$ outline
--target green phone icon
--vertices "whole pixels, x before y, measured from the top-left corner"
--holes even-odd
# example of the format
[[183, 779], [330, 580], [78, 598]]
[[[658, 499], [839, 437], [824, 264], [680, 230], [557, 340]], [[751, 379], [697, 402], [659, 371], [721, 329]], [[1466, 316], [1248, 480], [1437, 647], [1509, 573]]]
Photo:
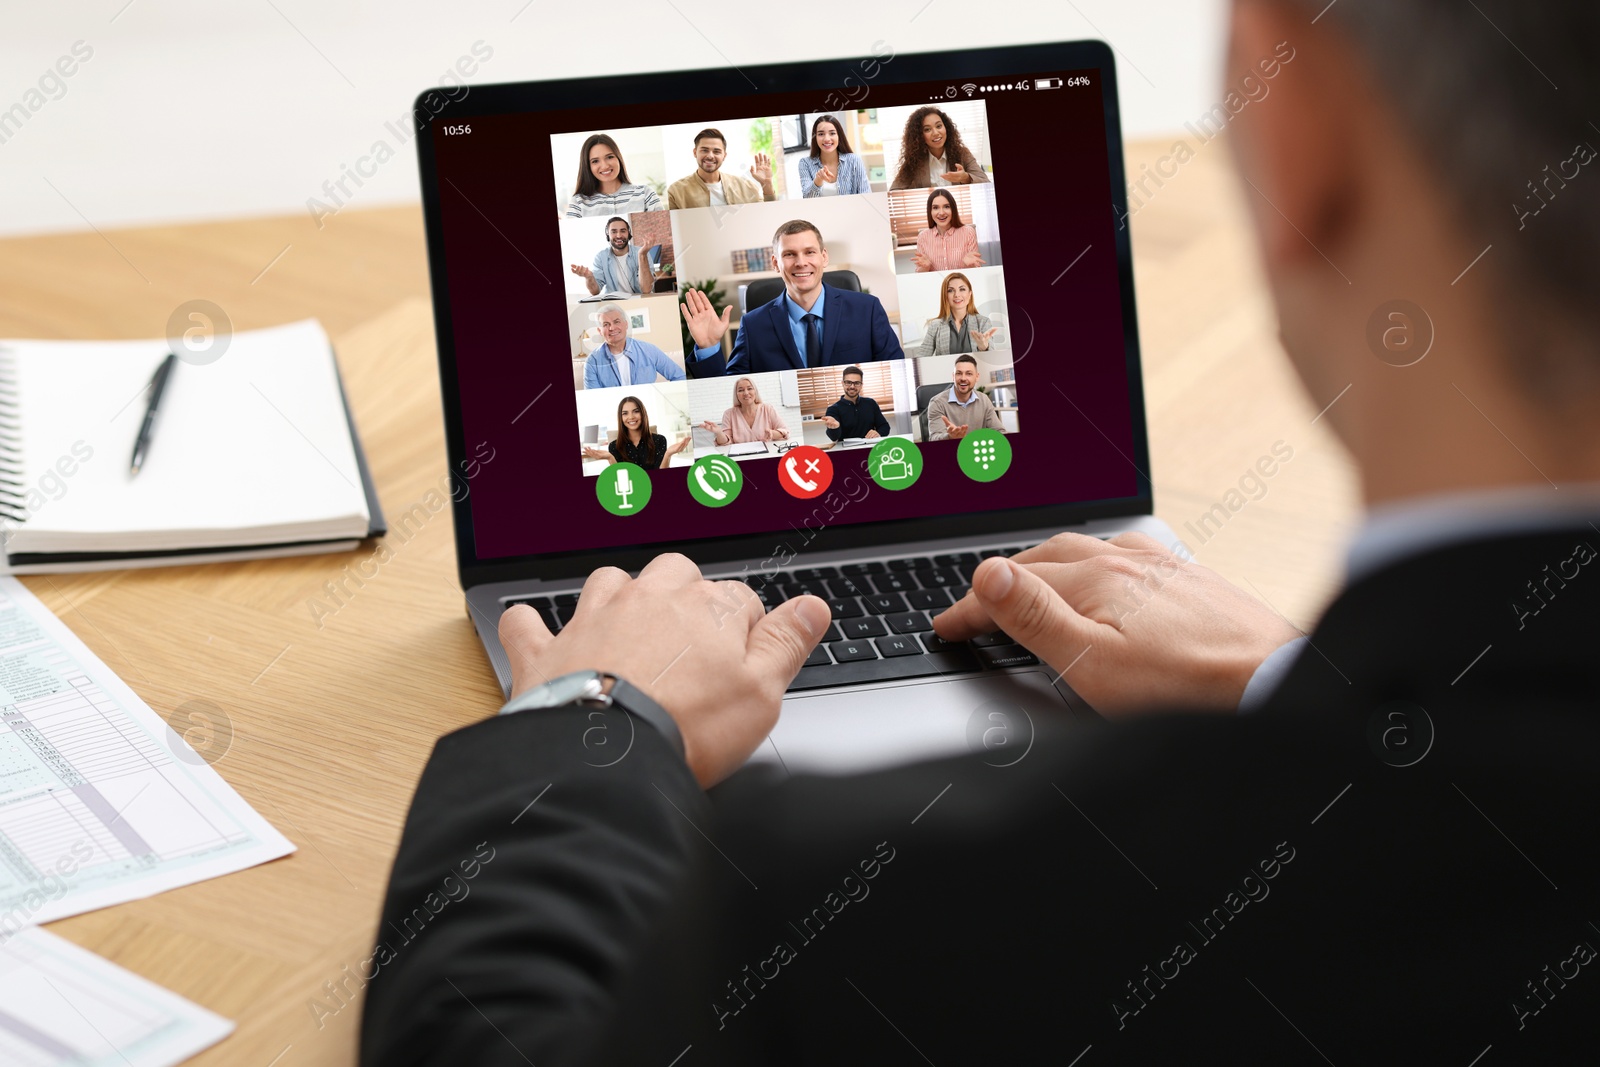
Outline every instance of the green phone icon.
[[714, 455], [700, 459], [693, 464], [688, 481], [690, 493], [695, 500], [705, 506], [714, 508], [726, 506], [736, 500], [742, 489], [742, 472], [738, 464], [720, 455]]

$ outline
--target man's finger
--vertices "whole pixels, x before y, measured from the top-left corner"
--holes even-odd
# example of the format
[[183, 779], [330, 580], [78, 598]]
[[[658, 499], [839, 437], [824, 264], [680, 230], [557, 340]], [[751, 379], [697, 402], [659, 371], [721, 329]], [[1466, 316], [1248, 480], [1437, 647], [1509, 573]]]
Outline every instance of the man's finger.
[[509, 649], [514, 646], [530, 654], [537, 654], [553, 637], [538, 611], [525, 604], [517, 604], [506, 609], [500, 617], [498, 631], [502, 645]]
[[633, 581], [626, 572], [616, 567], [603, 567], [593, 571], [583, 585], [575, 618], [582, 617], [604, 605], [621, 589]]
[[814, 595], [805, 595], [785, 602], [758, 619], [750, 631], [746, 659], [755, 669], [758, 677], [765, 679], [780, 695], [796, 674], [831, 622], [831, 612], [826, 602]]
[[639, 580], [654, 586], [665, 586], [671, 588], [687, 586], [702, 580], [699, 568], [687, 557], [679, 553], [664, 553], [652, 559], [640, 572]]
[[1002, 558], [995, 558], [980, 566], [981, 576], [975, 572], [973, 590], [978, 602], [1001, 630], [1061, 671], [1100, 636], [1102, 628], [1080, 616], [1052, 586], [1028, 568]]
[[1019, 563], [1055, 562], [1060, 563], [1076, 562], [1097, 556], [1122, 554], [1126, 550], [1114, 544], [1092, 536], [1073, 533], [1060, 533], [1039, 545], [1030, 548], [1012, 558]]

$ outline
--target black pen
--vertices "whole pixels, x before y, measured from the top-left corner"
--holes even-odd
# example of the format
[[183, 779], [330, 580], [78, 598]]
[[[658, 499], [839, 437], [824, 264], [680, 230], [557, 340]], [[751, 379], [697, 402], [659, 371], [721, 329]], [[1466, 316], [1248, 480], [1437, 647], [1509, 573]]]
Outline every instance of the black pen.
[[163, 394], [177, 360], [175, 353], [169, 353], [156, 371], [148, 387], [150, 394], [148, 406], [134, 446], [130, 466], [130, 476], [135, 476], [139, 473], [152, 438]]

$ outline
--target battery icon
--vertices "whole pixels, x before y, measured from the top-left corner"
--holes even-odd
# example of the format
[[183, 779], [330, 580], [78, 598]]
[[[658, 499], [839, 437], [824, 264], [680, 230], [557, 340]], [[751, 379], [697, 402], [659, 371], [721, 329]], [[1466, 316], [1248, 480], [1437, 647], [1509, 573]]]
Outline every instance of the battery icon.
[[1063, 86], [1063, 80], [1058, 77], [1034, 79], [1034, 88], [1039, 90], [1059, 88]]

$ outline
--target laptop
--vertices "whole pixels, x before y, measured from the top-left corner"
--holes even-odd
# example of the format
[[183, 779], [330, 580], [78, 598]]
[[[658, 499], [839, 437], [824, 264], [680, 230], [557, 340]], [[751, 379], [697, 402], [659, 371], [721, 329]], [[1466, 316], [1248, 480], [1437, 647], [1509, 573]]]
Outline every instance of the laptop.
[[[936, 636], [930, 618], [963, 594], [983, 557], [1014, 554], [1064, 529], [1104, 537], [1135, 529], [1184, 552], [1152, 507], [1114, 60], [1104, 42], [1088, 41], [902, 55], [879, 43], [867, 57], [434, 90], [418, 98], [419, 150], [460, 582], [490, 666], [508, 691], [511, 665], [495, 634], [502, 611], [529, 603], [554, 631], [572, 619], [586, 575], [606, 564], [636, 573], [659, 552], [684, 552], [711, 578], [745, 581], [769, 606], [808, 592], [829, 600], [834, 625], [789, 688], [778, 728], [754, 758], [795, 770], [846, 772], [976, 748], [1002, 760], [1022, 751], [1040, 715], [1091, 714], [1062, 676], [1001, 633], [954, 645]], [[637, 289], [590, 301], [592, 275], [629, 279]], [[685, 321], [692, 288], [714, 313]], [[599, 374], [597, 336], [613, 353]], [[661, 262], [629, 262], [658, 245]]]

